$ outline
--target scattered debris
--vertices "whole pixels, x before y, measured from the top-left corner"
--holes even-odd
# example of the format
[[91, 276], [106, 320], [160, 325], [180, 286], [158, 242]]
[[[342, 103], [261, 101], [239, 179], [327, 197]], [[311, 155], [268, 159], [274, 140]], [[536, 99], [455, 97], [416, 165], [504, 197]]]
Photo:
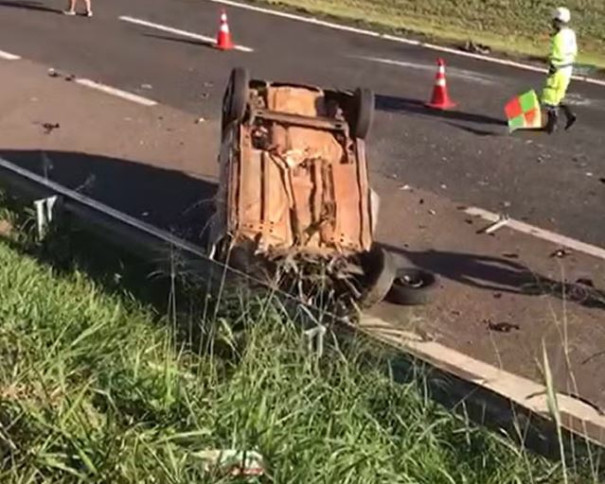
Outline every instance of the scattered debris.
[[504, 333], [509, 333], [514, 330], [520, 330], [520, 326], [518, 324], [505, 322], [495, 323], [489, 320], [485, 321], [489, 330], [492, 331]]
[[605, 177], [601, 177], [600, 179], [599, 177], [599, 181], [604, 184], [605, 184]]
[[201, 117], [200, 117], [195, 120], [195, 124], [200, 124], [205, 122], [206, 121], [205, 118]]
[[204, 100], [209, 98], [210, 94], [206, 92], [204, 92], [200, 94], [201, 99], [205, 99]]
[[443, 190], [447, 189], [447, 185], [445, 184], [441, 184], [441, 189], [445, 189]]
[[586, 172], [586, 176], [589, 177], [593, 177], [593, 173], [591, 172]]
[[496, 293], [492, 296], [496, 299], [501, 299], [502, 297], [502, 293]]
[[407, 184], [402, 186], [401, 185], [400, 190], [407, 191], [411, 191], [411, 187]]
[[422, 205], [424, 204], [424, 199], [421, 198], [419, 201], [419, 204]]
[[511, 221], [507, 215], [500, 215], [499, 220], [493, 223], [487, 227], [481, 229], [476, 233], [492, 234], [509, 223]]
[[434, 215], [432, 216], [436, 215], [436, 211], [432, 209], [431, 209], [428, 211], [429, 215]]
[[226, 449], [222, 450], [216, 449], [197, 452], [193, 454], [200, 458], [205, 462], [204, 467], [204, 471], [208, 472], [217, 471], [234, 476], [242, 476], [246, 477], [259, 476], [264, 475], [264, 460], [262, 455], [255, 451], [240, 451], [232, 449]]
[[465, 219], [465, 223], [466, 223], [470, 225], [472, 225], [474, 222], [475, 221], [471, 218], [467, 218]]
[[491, 48], [488, 46], [483, 44], [477, 43], [469, 39], [461, 49], [467, 52], [479, 54], [486, 55], [491, 53]]
[[50, 123], [46, 122], [42, 124], [42, 126], [45, 132], [45, 134], [49, 134], [55, 129], [61, 128], [59, 123]]
[[203, 84], [204, 87], [213, 87], [214, 84], [212, 82], [206, 81]]
[[70, 82], [74, 80], [75, 79], [75, 75], [71, 74], [70, 74], [65, 77], [65, 81]]
[[152, 85], [148, 84], [142, 84], [141, 87], [143, 89], [148, 89], [146, 90], [152, 89]]
[[48, 71], [48, 75], [53, 78], [60, 77], [60, 75], [54, 68], [50, 68]]
[[558, 249], [549, 255], [550, 258], [564, 258], [570, 255], [571, 255], [571, 251], [570, 251], [566, 249]]
[[501, 204], [506, 208], [507, 208], [511, 207], [512, 203], [508, 201], [505, 201]]

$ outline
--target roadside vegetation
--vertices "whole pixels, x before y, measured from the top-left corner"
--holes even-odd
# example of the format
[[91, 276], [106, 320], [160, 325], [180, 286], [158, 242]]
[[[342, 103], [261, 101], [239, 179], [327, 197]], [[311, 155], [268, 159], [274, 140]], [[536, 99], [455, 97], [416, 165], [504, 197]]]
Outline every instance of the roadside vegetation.
[[526, 0], [429, 0], [422, 1], [407, 0], [250, 0], [256, 3], [299, 10], [315, 15], [325, 15], [386, 31], [408, 34], [420, 34], [435, 40], [462, 46], [468, 41], [486, 45], [497, 51], [528, 56], [546, 56], [550, 32], [550, 17], [552, 9], [558, 6], [566, 6], [571, 10], [573, 26], [578, 31], [580, 50], [579, 62], [605, 68], [605, 2], [598, 0], [569, 0], [565, 2]]
[[531, 483], [598, 482], [595, 469], [578, 478], [581, 468], [548, 461], [516, 446], [504, 435], [491, 433], [449, 413], [427, 398], [421, 373], [409, 384], [395, 383], [378, 349], [367, 342], [344, 341], [328, 344], [321, 358], [308, 353], [298, 327], [277, 302], [270, 299], [231, 295], [215, 301], [204, 297], [202, 288], [183, 284], [174, 278], [151, 275], [136, 261], [109, 251], [83, 234], [54, 238], [42, 247], [28, 237], [29, 218], [10, 216], [12, 225], [25, 228], [4, 233], [0, 246], [0, 483], [52, 482], [164, 483], [191, 482], [235, 482], [215, 470], [205, 471], [204, 451], [215, 449], [255, 450], [264, 457], [265, 475], [252, 482], [301, 483]]

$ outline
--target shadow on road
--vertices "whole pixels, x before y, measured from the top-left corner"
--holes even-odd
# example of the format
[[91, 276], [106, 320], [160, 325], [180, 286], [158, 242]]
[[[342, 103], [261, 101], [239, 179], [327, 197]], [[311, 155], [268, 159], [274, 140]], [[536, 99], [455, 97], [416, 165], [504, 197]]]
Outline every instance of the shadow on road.
[[17, 8], [28, 10], [49, 12], [56, 13], [61, 13], [61, 10], [52, 9], [43, 5], [38, 2], [31, 1], [5, 0], [0, 0], [0, 7]]
[[427, 108], [424, 102], [417, 100], [385, 95], [376, 95], [375, 105], [378, 110], [389, 112], [401, 112], [433, 117], [443, 118], [448, 120], [469, 122], [487, 125], [505, 126], [508, 124], [503, 120], [479, 114], [469, 113], [454, 110], [450, 111], [444, 111]]
[[201, 46], [210, 48], [215, 49], [215, 44], [211, 42], [207, 41], [191, 39], [181, 37], [164, 35], [154, 34], [142, 34], [146, 37], [162, 40], [184, 44], [192, 45], [197, 47]]
[[431, 250], [419, 252], [415, 252], [389, 246], [385, 246], [388, 250], [402, 256], [415, 266], [432, 272], [440, 276], [466, 285], [475, 288], [500, 293], [508, 293], [535, 296], [550, 295], [576, 303], [588, 308], [605, 309], [605, 291], [594, 288], [591, 281], [578, 281], [573, 283], [556, 281], [535, 273], [524, 265], [510, 259], [472, 254]]
[[28, 150], [0, 150], [0, 156], [22, 167], [84, 194], [122, 212], [191, 240], [199, 239], [212, 210], [212, 201], [216, 188], [214, 183], [188, 176], [178, 171], [168, 170], [134, 161], [76, 152]]

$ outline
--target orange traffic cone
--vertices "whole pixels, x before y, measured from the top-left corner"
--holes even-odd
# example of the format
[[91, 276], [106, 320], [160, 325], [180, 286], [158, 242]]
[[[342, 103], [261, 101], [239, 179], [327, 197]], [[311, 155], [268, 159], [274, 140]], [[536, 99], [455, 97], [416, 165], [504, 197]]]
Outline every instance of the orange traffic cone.
[[232, 41], [228, 24], [227, 15], [225, 11], [226, 10], [222, 10], [220, 18], [220, 24], [219, 31], [217, 36], [216, 47], [222, 50], [231, 50], [234, 46]]
[[426, 106], [436, 109], [446, 110], [455, 107], [456, 105], [449, 97], [447, 88], [445, 72], [445, 64], [442, 59], [438, 59], [437, 64], [438, 64], [438, 68], [431, 100], [430, 102], [426, 103]]

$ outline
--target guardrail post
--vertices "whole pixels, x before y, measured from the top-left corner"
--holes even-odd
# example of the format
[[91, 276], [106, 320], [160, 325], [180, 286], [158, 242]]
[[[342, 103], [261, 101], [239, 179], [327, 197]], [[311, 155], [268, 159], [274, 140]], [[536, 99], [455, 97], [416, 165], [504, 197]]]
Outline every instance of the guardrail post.
[[48, 231], [49, 226], [53, 221], [55, 217], [55, 207], [58, 207], [57, 203], [59, 199], [58, 195], [45, 198], [36, 200], [35, 199], [34, 204], [36, 211], [36, 216], [38, 236], [39, 240], [42, 240]]

